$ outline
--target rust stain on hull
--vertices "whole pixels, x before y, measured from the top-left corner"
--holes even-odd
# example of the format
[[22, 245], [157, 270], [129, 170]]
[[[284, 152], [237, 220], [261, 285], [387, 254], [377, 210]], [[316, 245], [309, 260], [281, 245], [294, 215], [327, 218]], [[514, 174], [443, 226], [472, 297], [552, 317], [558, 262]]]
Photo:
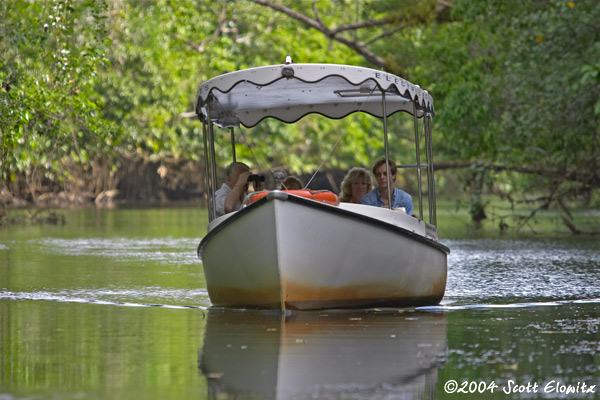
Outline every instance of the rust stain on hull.
[[444, 276], [440, 277], [437, 281], [433, 283], [430, 293], [435, 296], [439, 296], [440, 297], [438, 301], [439, 303], [443, 297], [444, 296], [447, 282], [447, 277], [444, 273]]
[[282, 305], [279, 287], [267, 288], [248, 290], [236, 288], [220, 287], [212, 287], [209, 291], [209, 295], [211, 302], [214, 306], [237, 307], [255, 307], [281, 309]]
[[289, 282], [283, 283], [284, 301], [286, 308], [295, 309], [351, 308], [368, 307], [401, 307], [431, 305], [438, 304], [443, 297], [445, 291], [446, 277], [444, 276], [434, 283], [429, 290], [422, 293], [404, 291], [396, 285], [357, 285], [341, 287], [313, 286], [301, 285]]
[[229, 287], [211, 287], [208, 292], [213, 306], [236, 307], [255, 307], [277, 309], [295, 309], [304, 310], [334, 308], [398, 307], [413, 307], [438, 304], [443, 298], [446, 285], [446, 276], [444, 275], [430, 285], [428, 289], [421, 292], [417, 290], [406, 291], [401, 289], [398, 285], [383, 284], [379, 285], [357, 285], [338, 287], [303, 285], [284, 281], [281, 288], [277, 286], [252, 289], [245, 289]]
[[407, 297], [403, 298], [366, 298], [360, 299], [338, 300], [292, 301], [285, 302], [286, 309], [305, 310], [331, 309], [338, 308], [361, 308], [384, 307], [389, 307], [393, 308], [400, 307], [415, 307], [438, 304], [441, 300], [441, 297]]

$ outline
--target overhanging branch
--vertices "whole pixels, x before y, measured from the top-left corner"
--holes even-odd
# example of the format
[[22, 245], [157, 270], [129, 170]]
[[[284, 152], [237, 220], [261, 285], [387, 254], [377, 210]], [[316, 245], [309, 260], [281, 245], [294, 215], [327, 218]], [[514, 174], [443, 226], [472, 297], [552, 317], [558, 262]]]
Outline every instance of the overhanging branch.
[[458, 169], [471, 168], [480, 167], [498, 172], [503, 171], [515, 172], [519, 173], [535, 175], [559, 180], [560, 181], [569, 181], [581, 183], [587, 185], [591, 188], [600, 188], [600, 177], [596, 171], [582, 171], [577, 169], [570, 171], [541, 169], [537, 168], [510, 166], [494, 164], [488, 164], [465, 161], [463, 162], [447, 162], [435, 163], [434, 168], [437, 171], [441, 170]]
[[226, 21], [226, 12], [227, 10], [226, 5], [224, 5], [218, 18], [218, 22], [217, 27], [211, 36], [204, 39], [199, 44], [188, 39], [183, 38], [178, 35], [173, 35], [172, 37], [183, 41], [189, 46], [197, 52], [202, 53], [206, 50], [206, 46], [211, 42], [216, 39], [221, 32]]
[[308, 17], [289, 8], [279, 4], [273, 3], [267, 0], [250, 0], [256, 3], [270, 8], [283, 13], [296, 20], [306, 25], [323, 33], [328, 37], [345, 45], [364, 57], [368, 61], [374, 65], [381, 68], [386, 68], [386, 61], [381, 57], [370, 51], [365, 47], [357, 42], [343, 37], [338, 30], [333, 30], [328, 27], [322, 22]]

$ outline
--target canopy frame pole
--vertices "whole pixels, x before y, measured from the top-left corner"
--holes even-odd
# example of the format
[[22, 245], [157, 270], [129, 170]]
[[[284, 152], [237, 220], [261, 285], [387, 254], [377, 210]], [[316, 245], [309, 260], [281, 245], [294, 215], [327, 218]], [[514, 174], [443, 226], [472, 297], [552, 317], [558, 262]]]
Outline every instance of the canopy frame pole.
[[231, 127], [230, 130], [231, 137], [232, 155], [233, 162], [237, 162], [236, 155], [235, 140], [234, 131], [234, 127]]
[[204, 148], [205, 170], [205, 186], [207, 203], [209, 215], [210, 218], [212, 216], [212, 212], [213, 204], [211, 193], [213, 192], [212, 187], [212, 183], [210, 178], [209, 155], [209, 151], [207, 133], [207, 126], [206, 121], [202, 120], [203, 136]]
[[432, 186], [432, 181], [431, 166], [432, 162], [431, 155], [431, 147], [430, 149], [431, 141], [430, 132], [428, 128], [428, 121], [426, 115], [424, 118], [424, 130], [426, 151], [427, 165], [426, 163], [427, 169], [428, 199], [429, 217], [430, 223], [433, 224], [434, 218], [433, 219]]
[[215, 220], [217, 216], [216, 209], [216, 205], [214, 202], [215, 193], [216, 177], [216, 164], [215, 155], [214, 134], [214, 130], [211, 118], [210, 101], [209, 101], [206, 108], [207, 112], [208, 128], [208, 138], [210, 149], [209, 148], [210, 156], [210, 172], [212, 184], [211, 187], [210, 200], [213, 204], [210, 210], [209, 221]]
[[428, 168], [431, 178], [431, 197], [432, 211], [430, 220], [433, 225], [437, 226], [437, 217], [435, 183], [434, 173], [433, 152], [432, 133], [431, 118], [431, 114], [428, 114], [425, 119], [426, 124], [425, 125], [429, 139], [429, 155], [428, 160], [429, 168]]
[[420, 157], [420, 144], [418, 128], [418, 111], [417, 109], [416, 98], [413, 102], [414, 127], [415, 133], [415, 146], [416, 152], [417, 174], [418, 190], [419, 212], [419, 217], [422, 221], [423, 217], [422, 196], [421, 164]]
[[388, 135], [387, 122], [386, 99], [384, 90], [382, 90], [382, 99], [383, 117], [384, 137], [385, 157], [387, 181], [388, 197], [388, 207], [391, 211], [393, 209], [392, 204], [392, 187], [390, 178], [389, 155]]

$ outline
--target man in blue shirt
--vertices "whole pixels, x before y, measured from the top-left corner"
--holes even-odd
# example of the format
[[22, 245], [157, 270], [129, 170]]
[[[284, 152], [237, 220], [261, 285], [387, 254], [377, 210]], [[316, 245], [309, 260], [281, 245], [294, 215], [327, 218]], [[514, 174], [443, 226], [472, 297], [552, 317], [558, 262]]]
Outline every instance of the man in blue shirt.
[[[381, 159], [373, 166], [373, 173], [377, 181], [378, 187], [369, 192], [362, 198], [361, 203], [367, 205], [378, 206], [376, 207], [388, 206], [387, 166], [386, 165], [385, 159]], [[406, 214], [411, 215], [413, 214], [413, 206], [412, 197], [407, 193], [395, 187], [394, 185], [396, 178], [397, 171], [395, 162], [389, 159], [390, 175], [390, 186], [393, 191], [392, 198], [392, 208], [404, 207]]]

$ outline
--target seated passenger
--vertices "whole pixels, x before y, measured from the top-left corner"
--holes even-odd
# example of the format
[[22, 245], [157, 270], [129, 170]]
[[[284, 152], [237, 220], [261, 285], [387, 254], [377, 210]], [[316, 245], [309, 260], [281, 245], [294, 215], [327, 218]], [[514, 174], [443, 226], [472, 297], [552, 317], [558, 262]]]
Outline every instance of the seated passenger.
[[[385, 159], [381, 159], [373, 166], [373, 171], [378, 187], [369, 192], [362, 198], [361, 203], [363, 204], [381, 207], [388, 205], [387, 165], [386, 167]], [[412, 215], [413, 211], [413, 206], [412, 197], [407, 193], [395, 187], [396, 175], [397, 171], [395, 162], [389, 159], [390, 177], [391, 181], [390, 186], [392, 190], [392, 208], [404, 207], [406, 214]]]
[[287, 190], [301, 190], [305, 187], [304, 186], [301, 180], [297, 177], [293, 175], [289, 175], [283, 182], [282, 185], [282, 189]]
[[373, 189], [373, 185], [370, 173], [367, 169], [356, 167], [349, 169], [342, 182], [341, 185], [340, 201], [360, 204], [362, 199], [365, 194]]
[[[233, 162], [226, 167], [226, 182], [215, 193], [215, 201], [216, 213], [218, 217], [238, 210], [242, 208], [242, 203], [248, 192], [249, 187], [248, 180], [251, 174], [250, 167], [243, 163], [239, 162]], [[253, 184], [255, 190], [262, 190], [255, 184]]]

